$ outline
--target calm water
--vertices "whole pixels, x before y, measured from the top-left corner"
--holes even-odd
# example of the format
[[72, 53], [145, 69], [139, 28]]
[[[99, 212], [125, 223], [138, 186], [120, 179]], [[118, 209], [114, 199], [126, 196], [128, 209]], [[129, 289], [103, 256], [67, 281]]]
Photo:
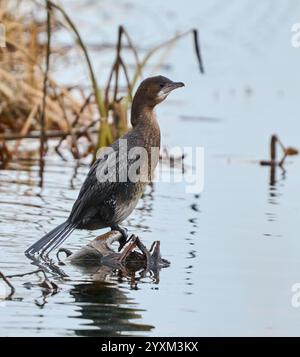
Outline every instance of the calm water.
[[[36, 284], [40, 281], [35, 277], [15, 278], [16, 295], [12, 301], [0, 302], [0, 335], [68, 336], [105, 335], [186, 336], [209, 335], [300, 335], [300, 309], [292, 306], [292, 286], [300, 281], [300, 251], [299, 228], [300, 196], [299, 189], [300, 163], [297, 157], [290, 159], [285, 174], [278, 170], [275, 185], [270, 185], [269, 168], [258, 166], [257, 161], [268, 158], [268, 142], [271, 134], [277, 133], [285, 144], [300, 148], [299, 131], [300, 51], [291, 47], [291, 25], [300, 21], [300, 1], [274, 0], [255, 1], [245, 0], [218, 1], [206, 1], [171, 1], [144, 3], [137, 1], [90, 1], [64, 2], [90, 42], [113, 42], [116, 36], [116, 25], [124, 23], [142, 49], [178, 31], [193, 27], [199, 27], [207, 76], [199, 76], [192, 51], [191, 41], [183, 40], [170, 54], [167, 61], [169, 67], [159, 72], [187, 84], [185, 88], [173, 94], [157, 111], [161, 125], [164, 145], [170, 146], [202, 146], [205, 150], [205, 187], [199, 197], [186, 193], [184, 183], [156, 183], [152, 193], [148, 192], [126, 224], [131, 232], [139, 235], [148, 247], [153, 240], [161, 240], [162, 255], [172, 262], [169, 268], [161, 270], [159, 284], [148, 278], [140, 279], [134, 289], [127, 279], [110, 276], [103, 282], [100, 274], [92, 274], [70, 266], [63, 267], [69, 279], [52, 278], [60, 287], [58, 294], [45, 296]], [[39, 169], [36, 162], [12, 164], [10, 169], [0, 171], [0, 243], [0, 270], [7, 274], [29, 271], [34, 268], [22, 253], [26, 247], [66, 218], [88, 169], [84, 162], [78, 167], [71, 158], [66, 164], [54, 155], [48, 155], [43, 187], [39, 188]], [[75, 251], [95, 235], [88, 232], [75, 232], [63, 246]], [[112, 52], [94, 53], [96, 70], [100, 78], [106, 74]], [[85, 72], [77, 71], [78, 81], [82, 80]], [[69, 81], [67, 71], [63, 79]]]

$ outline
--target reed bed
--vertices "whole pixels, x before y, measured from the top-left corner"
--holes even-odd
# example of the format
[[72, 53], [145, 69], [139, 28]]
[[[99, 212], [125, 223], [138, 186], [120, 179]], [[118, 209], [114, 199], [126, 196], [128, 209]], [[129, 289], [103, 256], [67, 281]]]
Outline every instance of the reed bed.
[[[200, 71], [204, 72], [197, 31], [193, 29], [177, 35], [150, 49], [141, 56], [123, 25], [119, 27], [114, 57], [107, 81], [96, 77], [88, 49], [71, 18], [62, 7], [51, 1], [36, 2], [28, 0], [26, 8], [22, 7], [22, 2], [17, 0], [1, 0], [0, 5], [0, 23], [5, 26], [6, 38], [6, 47], [0, 49], [0, 162], [3, 167], [11, 160], [18, 158], [25, 152], [20, 150], [20, 144], [27, 139], [40, 140], [40, 159], [47, 153], [47, 139], [52, 138], [59, 138], [55, 149], [61, 157], [60, 146], [65, 140], [73, 156], [78, 159], [93, 152], [94, 156], [98, 148], [109, 145], [118, 137], [128, 130], [128, 113], [132, 100], [133, 92], [147, 63], [156, 52], [172, 47], [179, 39], [188, 36], [192, 37]], [[70, 87], [63, 86], [53, 75], [52, 67], [52, 58], [63, 60], [69, 49], [65, 46], [52, 45], [51, 38], [56, 31], [69, 31], [74, 37], [82, 56], [82, 65], [88, 68], [89, 77], [88, 90], [79, 83]], [[133, 69], [129, 70], [125, 59], [124, 48], [133, 53], [135, 61]], [[88, 142], [83, 152], [80, 143], [81, 137]], [[127, 84], [121, 86], [120, 78], [125, 78]]]

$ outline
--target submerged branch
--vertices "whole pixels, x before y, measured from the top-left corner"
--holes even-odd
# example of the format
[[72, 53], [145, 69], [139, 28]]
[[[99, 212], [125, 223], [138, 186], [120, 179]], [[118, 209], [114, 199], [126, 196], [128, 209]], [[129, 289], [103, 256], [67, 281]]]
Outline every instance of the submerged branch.
[[[99, 266], [107, 266], [113, 269], [120, 269], [125, 272], [128, 267], [136, 271], [141, 269], [145, 270], [145, 273], [151, 270], [156, 271], [161, 268], [169, 266], [170, 264], [167, 260], [163, 259], [160, 254], [160, 242], [158, 241], [153, 242], [149, 251], [138, 237], [133, 234], [127, 244], [125, 245], [120, 253], [116, 253], [113, 248], [112, 244], [121, 240], [122, 236], [120, 232], [116, 231], [110, 231], [95, 238], [85, 246], [78, 251], [72, 254], [68, 251], [68, 256], [66, 261], [75, 265], [84, 266], [94, 265]], [[136, 247], [139, 251], [134, 250]], [[61, 251], [66, 253], [65, 250], [61, 250]]]
[[7, 275], [6, 277], [0, 270], [0, 276], [10, 289], [10, 293], [5, 297], [5, 300], [8, 300], [12, 298], [12, 297], [15, 293], [15, 289], [14, 287], [8, 279]]
[[7, 278], [11, 278], [22, 277], [30, 275], [34, 275], [40, 273], [42, 273], [45, 279], [47, 279], [46, 273], [41, 269], [38, 269], [30, 272], [20, 273], [19, 274], [7, 275]]

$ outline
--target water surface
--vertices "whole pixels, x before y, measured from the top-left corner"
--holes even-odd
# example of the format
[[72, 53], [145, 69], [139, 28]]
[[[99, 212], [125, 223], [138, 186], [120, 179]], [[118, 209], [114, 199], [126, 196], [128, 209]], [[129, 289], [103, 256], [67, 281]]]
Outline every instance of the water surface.
[[[278, 169], [275, 183], [270, 185], [269, 168], [258, 166], [257, 161], [268, 158], [268, 143], [271, 135], [276, 132], [287, 145], [300, 147], [299, 134], [299, 69], [300, 51], [291, 47], [291, 25], [300, 21], [299, 1], [219, 1], [208, 1], [164, 1], [141, 2], [137, 1], [92, 1], [64, 2], [90, 42], [114, 42], [118, 23], [124, 23], [140, 48], [146, 48], [179, 30], [195, 27], [200, 28], [206, 76], [200, 76], [192, 51], [192, 41], [184, 40], [171, 52], [162, 74], [187, 83], [185, 88], [173, 94], [157, 111], [161, 123], [163, 144], [170, 146], [202, 146], [205, 150], [205, 184], [203, 192], [198, 196], [186, 193], [184, 183], [155, 183], [152, 193], [148, 192], [126, 224], [131, 232], [139, 235], [148, 247], [154, 240], [160, 240], [163, 256], [172, 262], [169, 268], [161, 270], [159, 284], [149, 278], [141, 279], [134, 288], [129, 280], [111, 276], [104, 282], [94, 280], [90, 274], [70, 266], [64, 268], [70, 278], [63, 280], [53, 277], [61, 290], [53, 296], [43, 296], [41, 288], [23, 283], [39, 281], [33, 277], [12, 279], [17, 291], [13, 300], [0, 304], [0, 335], [37, 336], [94, 336], [135, 335], [153, 336], [244, 335], [251, 336], [300, 335], [300, 310], [292, 306], [292, 285], [300, 281], [299, 213], [300, 209], [299, 179], [300, 165], [298, 157], [290, 159], [285, 174]], [[47, 155], [43, 187], [39, 187], [39, 167], [36, 161], [13, 164], [9, 169], [0, 171], [0, 270], [7, 274], [23, 272], [34, 268], [23, 254], [24, 250], [37, 239], [66, 218], [89, 167], [83, 162], [79, 167], [71, 158], [67, 164], [54, 155]], [[75, 251], [95, 235], [90, 232], [75, 232], [63, 246]], [[96, 72], [102, 78], [107, 72], [112, 52], [94, 54]], [[83, 80], [85, 71], [78, 72], [78, 80]], [[67, 71], [63, 80], [69, 80]]]

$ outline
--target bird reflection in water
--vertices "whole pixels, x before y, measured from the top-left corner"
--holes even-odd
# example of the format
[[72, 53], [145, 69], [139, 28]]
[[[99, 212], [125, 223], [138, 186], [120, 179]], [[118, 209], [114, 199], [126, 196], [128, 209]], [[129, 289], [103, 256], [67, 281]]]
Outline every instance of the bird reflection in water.
[[[80, 307], [80, 318], [91, 321], [90, 325], [92, 330], [84, 328], [75, 330], [76, 334], [82, 336], [115, 336], [139, 332], [139, 333], [151, 331], [154, 327], [149, 325], [141, 324], [132, 321], [142, 318], [142, 310], [136, 308], [134, 303], [130, 300], [125, 292], [121, 287], [124, 282], [129, 284], [131, 289], [138, 289], [138, 283], [150, 281], [155, 284], [159, 284], [159, 274], [162, 264], [152, 264], [148, 267], [145, 266], [145, 260], [140, 257], [138, 252], [132, 252], [135, 256], [117, 268], [113, 259], [109, 259], [103, 260], [106, 264], [87, 264], [83, 262], [75, 266], [81, 271], [80, 273], [84, 275], [88, 274], [91, 280], [83, 284], [76, 285], [71, 289], [70, 294], [75, 300], [75, 304]], [[154, 248], [153, 257], [157, 254], [158, 250]], [[96, 325], [97, 329], [93, 329]]]
[[[91, 283], [81, 284], [76, 285], [70, 290], [70, 294], [74, 299], [74, 303], [78, 308], [80, 315], [75, 317], [84, 320], [80, 327], [74, 330], [75, 334], [79, 336], [110, 336], [110, 337], [140, 333], [141, 334], [151, 331], [155, 326], [139, 323], [138, 320], [142, 318], [143, 310], [137, 308], [135, 304], [122, 289], [118, 288], [117, 284], [107, 283], [95, 280]], [[101, 279], [105, 274], [103, 270], [93, 277]]]

